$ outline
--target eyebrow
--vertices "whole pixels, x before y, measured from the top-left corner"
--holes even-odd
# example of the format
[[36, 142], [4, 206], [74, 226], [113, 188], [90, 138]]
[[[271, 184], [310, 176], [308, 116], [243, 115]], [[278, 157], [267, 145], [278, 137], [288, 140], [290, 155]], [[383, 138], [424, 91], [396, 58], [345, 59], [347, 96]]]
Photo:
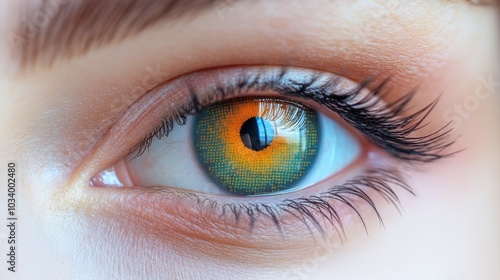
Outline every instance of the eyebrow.
[[[14, 54], [19, 59], [21, 70], [34, 65], [52, 65], [57, 59], [64, 58], [68, 59], [85, 54], [94, 47], [100, 47], [114, 42], [118, 42], [126, 38], [164, 21], [202, 12], [211, 8], [222, 20], [225, 12], [231, 10], [235, 5], [244, 0], [28, 0], [21, 9], [22, 16], [15, 26], [14, 31], [9, 34]], [[490, 0], [460, 0], [475, 5], [486, 5], [491, 4]]]
[[211, 9], [222, 19], [224, 13], [233, 8], [236, 3], [243, 0], [42, 0], [30, 1], [21, 7], [21, 20], [15, 26], [9, 37], [15, 54], [19, 60], [22, 69], [35, 64], [50, 65], [58, 58], [70, 58], [84, 54], [94, 47], [100, 47], [126, 38], [164, 21], [186, 15], [199, 13]]

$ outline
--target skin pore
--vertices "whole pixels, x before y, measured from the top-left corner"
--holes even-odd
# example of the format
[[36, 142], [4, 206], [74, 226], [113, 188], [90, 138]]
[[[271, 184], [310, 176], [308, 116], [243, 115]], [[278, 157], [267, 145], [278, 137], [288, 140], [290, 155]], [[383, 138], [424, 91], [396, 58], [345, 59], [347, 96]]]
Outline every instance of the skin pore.
[[[498, 279], [500, 255], [499, 232], [499, 174], [500, 131], [497, 121], [500, 113], [496, 11], [494, 5], [473, 5], [465, 1], [422, 0], [418, 1], [361, 0], [355, 1], [278, 1], [231, 1], [209, 4], [193, 13], [181, 13], [115, 39], [81, 46], [75, 43], [73, 51], [63, 51], [64, 41], [53, 40], [58, 45], [39, 50], [34, 45], [42, 42], [43, 26], [28, 37], [15, 27], [23, 8], [19, 1], [5, 1], [0, 4], [1, 33], [0, 48], [0, 110], [2, 131], [0, 157], [3, 161], [14, 160], [18, 163], [19, 186], [17, 190], [19, 225], [19, 269], [14, 278], [2, 266], [1, 279], [365, 279]], [[337, 74], [359, 84], [371, 77], [375, 85], [391, 77], [384, 100], [389, 103], [418, 88], [409, 108], [418, 111], [439, 97], [439, 101], [426, 120], [429, 124], [417, 136], [438, 130], [449, 123], [457, 140], [450, 151], [461, 151], [451, 157], [404, 171], [416, 196], [397, 189], [403, 215], [381, 199], [376, 202], [386, 227], [381, 227], [375, 215], [366, 214], [368, 237], [360, 223], [346, 224], [346, 240], [342, 244], [331, 230], [327, 239], [310, 233], [290, 220], [284, 223], [284, 232], [281, 236], [270, 222], [258, 223], [252, 233], [242, 226], [199, 214], [197, 208], [182, 199], [162, 199], [145, 195], [137, 187], [130, 196], [118, 188], [91, 188], [89, 182], [93, 176], [126, 156], [135, 145], [161, 121], [160, 114], [151, 113], [153, 106], [136, 105], [150, 100], [153, 88], [199, 71], [252, 66], [283, 66]], [[175, 94], [165, 94], [160, 104], [176, 103]], [[11, 34], [26, 36], [21, 45], [11, 43]], [[347, 180], [353, 176], [347, 171], [331, 180]], [[60, 0], [59, 10], [74, 5]], [[252, 197], [253, 202], [276, 199]], [[59, 23], [61, 31], [74, 25]], [[33, 15], [27, 15], [24, 22], [32, 21]], [[123, 121], [128, 113], [132, 121]]]

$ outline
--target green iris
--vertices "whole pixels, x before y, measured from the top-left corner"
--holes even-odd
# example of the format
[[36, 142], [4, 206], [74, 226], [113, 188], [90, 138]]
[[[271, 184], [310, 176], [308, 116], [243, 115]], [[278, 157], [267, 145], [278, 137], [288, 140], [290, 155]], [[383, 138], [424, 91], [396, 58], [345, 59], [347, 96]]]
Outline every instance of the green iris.
[[193, 132], [194, 146], [201, 166], [212, 180], [223, 190], [229, 193], [239, 195], [253, 195], [266, 194], [285, 191], [296, 187], [297, 183], [306, 173], [316, 158], [319, 142], [319, 124], [316, 112], [310, 108], [300, 104], [286, 100], [266, 98], [239, 98], [215, 104], [207, 107], [197, 114]]

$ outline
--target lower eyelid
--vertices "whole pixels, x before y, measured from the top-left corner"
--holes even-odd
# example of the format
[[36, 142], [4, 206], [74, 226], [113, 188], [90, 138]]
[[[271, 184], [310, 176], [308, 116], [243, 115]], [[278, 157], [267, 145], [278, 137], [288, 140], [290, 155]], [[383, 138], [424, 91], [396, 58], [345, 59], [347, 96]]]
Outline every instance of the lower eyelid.
[[[116, 215], [115, 219], [124, 219], [133, 223], [135, 227], [142, 228], [151, 233], [161, 240], [185, 244], [191, 246], [200, 241], [206, 241], [223, 251], [228, 247], [243, 248], [251, 248], [262, 252], [279, 251], [285, 250], [291, 246], [299, 248], [313, 240], [308, 229], [301, 224], [302, 222], [291, 214], [283, 213], [280, 218], [280, 228], [278, 229], [272, 219], [260, 217], [256, 217], [254, 222], [242, 207], [238, 222], [229, 207], [226, 214], [217, 213], [213, 212], [214, 200], [205, 200], [205, 198], [186, 193], [174, 192], [165, 192], [165, 188], [157, 189], [152, 187], [147, 190], [135, 191], [131, 193], [120, 193], [121, 201], [119, 208], [113, 207], [113, 211]], [[304, 245], [304, 236], [308, 236], [307, 241]]]
[[[358, 234], [366, 229], [364, 223], [356, 212], [362, 215], [363, 221], [370, 221], [372, 216], [377, 216], [377, 211], [363, 199], [354, 195], [347, 196], [349, 202], [357, 206], [355, 211], [345, 203], [334, 199], [329, 203], [343, 222], [342, 229], [338, 225], [330, 225], [325, 216], [319, 215], [314, 216], [324, 227], [320, 230], [310, 223], [305, 222], [298, 212], [280, 210], [275, 213], [279, 226], [263, 205], [273, 206], [285, 202], [271, 197], [257, 197], [252, 201], [243, 203], [241, 199], [213, 197], [160, 187], [149, 187], [147, 188], [122, 188], [117, 192], [113, 203], [104, 203], [104, 210], [118, 220], [144, 230], [163, 241], [174, 242], [188, 246], [202, 242], [213, 248], [204, 253], [211, 254], [215, 253], [213, 247], [227, 255], [231, 248], [245, 248], [258, 251], [268, 252], [288, 250], [292, 248], [302, 248], [316, 243], [319, 236], [325, 234], [330, 242], [340, 245], [344, 239], [342, 230], [349, 236]], [[377, 204], [383, 199], [373, 194], [373, 190], [366, 190], [370, 197]], [[310, 196], [304, 196], [303, 199], [315, 199], [316, 195]], [[256, 205], [260, 205], [261, 213], [257, 211]], [[314, 212], [318, 210], [311, 207], [309, 211]], [[349, 178], [353, 174], [347, 174], [343, 177]], [[358, 167], [354, 173], [361, 172]], [[240, 215], [235, 215], [235, 211], [239, 211]], [[246, 211], [253, 211], [251, 215]], [[231, 209], [230, 205], [237, 207]]]

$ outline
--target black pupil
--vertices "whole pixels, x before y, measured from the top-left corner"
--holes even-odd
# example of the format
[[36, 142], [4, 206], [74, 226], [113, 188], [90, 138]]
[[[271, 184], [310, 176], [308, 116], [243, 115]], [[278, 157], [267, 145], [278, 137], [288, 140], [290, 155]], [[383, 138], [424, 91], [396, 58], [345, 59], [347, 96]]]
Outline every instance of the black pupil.
[[272, 123], [259, 117], [254, 117], [246, 121], [242, 126], [240, 130], [240, 134], [242, 141], [247, 148], [257, 151], [261, 151], [270, 145], [274, 138], [275, 132]]

